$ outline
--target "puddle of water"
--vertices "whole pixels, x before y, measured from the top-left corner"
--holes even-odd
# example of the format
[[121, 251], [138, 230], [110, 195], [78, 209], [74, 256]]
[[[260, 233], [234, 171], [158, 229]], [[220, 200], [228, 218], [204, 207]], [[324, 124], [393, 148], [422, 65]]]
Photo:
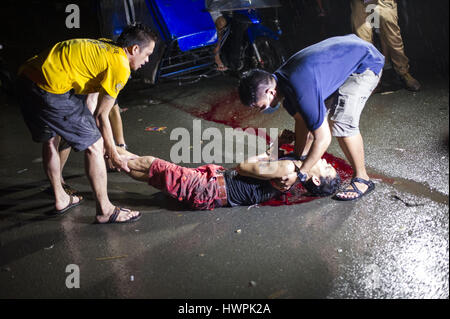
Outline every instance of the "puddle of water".
[[373, 179], [379, 180], [387, 184], [393, 185], [397, 190], [415, 195], [415, 196], [424, 197], [438, 203], [449, 205], [449, 196], [440, 192], [432, 190], [428, 184], [424, 184], [411, 180], [398, 177], [390, 177], [368, 169], [369, 173], [369, 176]]

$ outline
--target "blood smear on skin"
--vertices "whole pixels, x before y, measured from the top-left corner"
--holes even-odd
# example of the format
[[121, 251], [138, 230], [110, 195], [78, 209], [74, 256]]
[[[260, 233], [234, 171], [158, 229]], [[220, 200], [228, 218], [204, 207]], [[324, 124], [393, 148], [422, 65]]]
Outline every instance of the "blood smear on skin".
[[[308, 202], [321, 197], [314, 196], [309, 196], [307, 191], [300, 183], [296, 183], [291, 189], [288, 193], [282, 194], [278, 197], [262, 203], [261, 202], [260, 206], [277, 206], [298, 204]], [[340, 177], [342, 182], [345, 182], [351, 179], [353, 174], [353, 170], [351, 166], [344, 160], [333, 155], [329, 153], [325, 153], [322, 157], [335, 168]], [[286, 154], [293, 151], [293, 145], [285, 144], [280, 146], [280, 149], [285, 151]]]

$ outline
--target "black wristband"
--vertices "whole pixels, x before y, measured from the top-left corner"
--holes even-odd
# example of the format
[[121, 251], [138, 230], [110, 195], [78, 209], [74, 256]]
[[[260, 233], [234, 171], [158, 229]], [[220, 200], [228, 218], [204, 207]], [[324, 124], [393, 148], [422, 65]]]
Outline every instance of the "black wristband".
[[294, 163], [296, 173], [297, 173], [298, 178], [301, 183], [303, 183], [307, 180], [308, 174], [305, 173], [305, 174], [301, 172], [299, 167]]
[[128, 149], [126, 148], [128, 148], [126, 144], [116, 144], [116, 146], [123, 148], [126, 150]]

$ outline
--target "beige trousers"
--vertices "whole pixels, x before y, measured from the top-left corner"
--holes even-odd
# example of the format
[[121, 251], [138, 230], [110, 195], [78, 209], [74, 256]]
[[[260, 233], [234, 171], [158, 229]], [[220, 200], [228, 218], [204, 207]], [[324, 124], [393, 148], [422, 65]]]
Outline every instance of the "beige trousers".
[[[395, 70], [399, 75], [403, 75], [409, 72], [409, 60], [404, 51], [404, 46], [398, 22], [397, 4], [396, 0], [375, 0], [366, 2], [362, 0], [351, 0], [352, 15], [351, 16], [353, 29], [355, 34], [362, 39], [372, 43], [373, 39], [373, 27], [379, 27], [379, 32], [382, 52], [385, 56], [386, 62], [390, 59]], [[372, 19], [376, 14], [380, 19]], [[379, 22], [379, 25], [375, 25], [375, 22]], [[374, 8], [369, 7], [371, 4]]]

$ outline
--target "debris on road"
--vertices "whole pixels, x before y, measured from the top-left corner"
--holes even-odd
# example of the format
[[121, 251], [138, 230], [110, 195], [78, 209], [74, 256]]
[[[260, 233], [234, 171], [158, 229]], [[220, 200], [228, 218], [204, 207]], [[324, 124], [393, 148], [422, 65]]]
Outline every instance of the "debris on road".
[[114, 260], [117, 259], [125, 258], [128, 256], [126, 255], [120, 255], [122, 256], [118, 256], [104, 257], [99, 257], [95, 259], [98, 261]]
[[146, 131], [160, 132], [165, 130], [167, 127], [149, 126], [151, 127], [146, 127], [145, 130]]
[[395, 195], [391, 195], [392, 200], [393, 199], [398, 200], [405, 204], [406, 207], [412, 207], [423, 206], [426, 204], [420, 203], [411, 203], [406, 201], [397, 195], [393, 194]]
[[275, 292], [270, 295], [269, 295], [268, 299], [276, 299], [280, 297], [285, 294], [286, 294], [287, 290], [285, 289], [280, 290]]

